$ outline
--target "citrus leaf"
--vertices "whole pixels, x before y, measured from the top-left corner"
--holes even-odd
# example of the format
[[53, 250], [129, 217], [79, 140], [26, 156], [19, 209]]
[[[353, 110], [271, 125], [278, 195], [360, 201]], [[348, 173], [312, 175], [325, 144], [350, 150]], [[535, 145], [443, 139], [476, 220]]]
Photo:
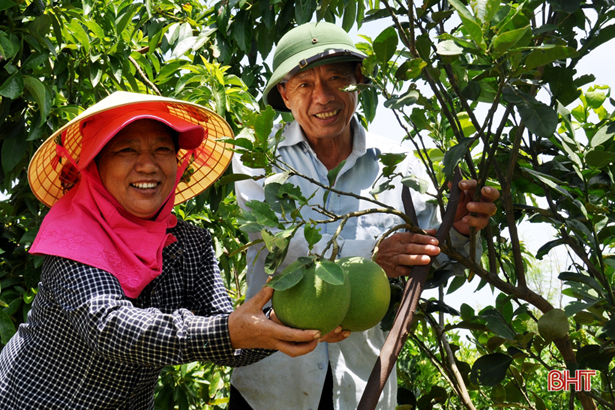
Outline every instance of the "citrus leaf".
[[550, 250], [560, 245], [564, 245], [566, 243], [564, 239], [555, 239], [557, 240], [550, 241], [545, 244], [538, 250], [536, 255], [536, 259], [542, 260], [545, 255], [549, 253]]
[[470, 376], [470, 380], [475, 383], [485, 386], [494, 386], [499, 384], [505, 379], [507, 371], [513, 359], [509, 356], [503, 353], [495, 353], [493, 354], [485, 355], [476, 360], [472, 368]]
[[469, 146], [475, 141], [475, 138], [463, 138], [459, 143], [451, 148], [445, 153], [443, 161], [444, 167], [444, 171], [447, 179], [452, 180], [453, 172], [456, 166], [469, 150]]
[[6, 345], [11, 338], [16, 332], [15, 327], [11, 319], [8, 315], [4, 310], [0, 310], [0, 342], [5, 345]]
[[6, 79], [4, 83], [0, 87], [0, 95], [10, 99], [15, 99], [22, 94], [24, 85], [22, 73], [17, 72]]
[[491, 21], [500, 8], [500, 0], [470, 0], [470, 4], [473, 10], [476, 17], [483, 23], [487, 23]]
[[275, 289], [280, 291], [288, 289], [294, 286], [301, 281], [304, 275], [307, 270], [306, 266], [303, 262], [298, 260], [292, 263], [286, 267], [280, 275], [276, 276], [267, 283], [267, 285]]
[[487, 326], [491, 331], [500, 336], [506, 339], [511, 340], [515, 340], [515, 333], [509, 326], [506, 322], [501, 314], [497, 310], [493, 309], [488, 309], [481, 313], [480, 317], [487, 321]]
[[322, 235], [319, 233], [321, 229], [311, 225], [309, 225], [304, 228], [304, 236], [307, 242], [310, 249], [322, 239]]
[[576, 56], [577, 52], [574, 48], [563, 46], [545, 46], [536, 49], [529, 54], [525, 62], [525, 69], [530, 70], [538, 67], [543, 66], [558, 60], [562, 60]]
[[572, 281], [582, 283], [590, 287], [595, 290], [599, 295], [604, 296], [604, 291], [603, 287], [599, 284], [597, 280], [587, 275], [582, 274], [573, 272], [561, 272], [558, 277], [561, 281]]
[[345, 275], [343, 270], [338, 264], [326, 259], [321, 260], [317, 260], [315, 263], [316, 274], [324, 281], [329, 283], [333, 285], [340, 285], [344, 284], [345, 279]]
[[256, 222], [263, 225], [271, 227], [276, 227], [278, 224], [278, 219], [275, 213], [268, 204], [257, 200], [253, 200], [246, 203], [247, 206], [251, 208], [251, 213], [255, 218]]
[[90, 48], [90, 44], [88, 35], [83, 28], [80, 21], [77, 19], [72, 19], [70, 23], [67, 26], [68, 30], [75, 38], [80, 45], [85, 49], [86, 53], [88, 53]]
[[456, 44], [454, 40], [445, 40], [437, 44], [436, 52], [441, 55], [446, 56], [454, 56], [459, 55], [463, 53], [463, 49]]
[[430, 184], [428, 180], [423, 179], [419, 178], [414, 175], [412, 175], [402, 178], [401, 183], [406, 186], [422, 194], [424, 194], [428, 191]]
[[592, 150], [586, 154], [585, 159], [588, 166], [596, 168], [602, 168], [607, 166], [615, 162], [615, 153], [595, 150]]
[[541, 137], [547, 138], [553, 135], [557, 127], [559, 120], [558, 115], [551, 107], [539, 102], [531, 104], [524, 103], [515, 105], [524, 123], [531, 132]]
[[401, 64], [398, 68], [395, 74], [395, 78], [401, 81], [407, 81], [413, 79], [417, 77], [421, 74], [423, 68], [427, 66], [427, 63], [423, 59], [419, 58], [408, 60]]
[[269, 104], [266, 109], [260, 112], [255, 121], [254, 124], [255, 135], [258, 140], [263, 141], [267, 141], [272, 130], [273, 126], [273, 122], [276, 114], [272, 107]]
[[480, 21], [476, 19], [464, 5], [458, 0], [449, 0], [449, 4], [455, 8], [458, 13], [463, 25], [466, 29], [474, 41], [482, 50], [486, 49], [485, 41], [484, 40], [481, 26]]
[[24, 76], [24, 86], [28, 91], [34, 98], [38, 106], [40, 114], [40, 125], [43, 125], [47, 119], [51, 108], [51, 97], [48, 92], [46, 88], [41, 81], [36, 78], [32, 76]]
[[595, 133], [591, 139], [590, 146], [594, 148], [603, 144], [606, 142], [611, 140], [615, 134], [615, 128], [610, 124], [602, 127]]
[[396, 98], [392, 98], [385, 101], [383, 105], [387, 108], [399, 110], [405, 106], [411, 105], [416, 103], [420, 97], [420, 93], [416, 90], [410, 90], [400, 97]]
[[494, 52], [492, 54], [492, 58], [497, 58], [504, 54], [510, 49], [522, 38], [531, 30], [530, 25], [525, 27], [505, 32], [499, 35], [495, 36], [492, 42], [492, 47], [494, 48]]
[[375, 54], [377, 58], [381, 63], [385, 63], [389, 61], [395, 53], [397, 46], [398, 42], [398, 38], [396, 30], [392, 27], [388, 27], [377, 36], [373, 43], [373, 47]]
[[538, 327], [539, 333], [546, 341], [550, 341], [564, 337], [568, 334], [569, 326], [568, 320], [565, 312], [560, 309], [552, 309], [544, 314], [538, 321]]
[[19, 135], [13, 138], [5, 139], [2, 144], [2, 150], [1, 154], [2, 164], [2, 169], [5, 174], [9, 173], [19, 162], [25, 154], [26, 150], [26, 143], [25, 138], [20, 138]]

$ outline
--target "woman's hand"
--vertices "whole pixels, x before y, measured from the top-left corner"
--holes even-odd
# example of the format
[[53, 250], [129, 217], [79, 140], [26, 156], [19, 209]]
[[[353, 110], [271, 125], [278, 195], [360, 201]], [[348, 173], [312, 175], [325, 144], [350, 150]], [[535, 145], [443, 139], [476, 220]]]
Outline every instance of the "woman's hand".
[[267, 318], [262, 310], [264, 306], [272, 297], [274, 290], [268, 286], [264, 286], [257, 294], [235, 310], [229, 317], [229, 331], [233, 349], [252, 348], [273, 349], [278, 350], [292, 357], [307, 354], [315, 349], [321, 336], [320, 332], [316, 330], [303, 330], [290, 328]]

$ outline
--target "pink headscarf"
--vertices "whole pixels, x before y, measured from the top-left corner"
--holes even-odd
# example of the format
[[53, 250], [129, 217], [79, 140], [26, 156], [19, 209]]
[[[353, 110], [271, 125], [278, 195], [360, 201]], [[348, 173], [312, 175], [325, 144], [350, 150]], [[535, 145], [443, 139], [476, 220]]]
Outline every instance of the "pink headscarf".
[[[162, 249], [177, 240], [173, 235], [167, 233], [167, 229], [177, 226], [177, 219], [172, 213], [175, 196], [174, 188], [154, 220], [142, 219], [129, 214], [103, 186], [94, 158], [102, 148], [119, 130], [135, 120], [145, 118], [155, 119], [165, 123], [180, 132], [180, 147], [191, 148], [203, 139], [204, 131], [196, 144], [193, 136], [195, 125], [183, 129], [174, 122], [162, 121], [156, 113], [149, 112], [145, 114], [139, 111], [103, 135], [96, 128], [90, 127], [95, 133], [89, 136], [84, 132], [84, 146], [82, 152], [90, 152], [88, 161], [82, 161], [78, 164], [69, 156], [68, 160], [81, 171], [81, 177], [75, 186], [54, 204], [45, 218], [29, 252], [38, 255], [54, 255], [77, 261], [107, 271], [117, 278], [127, 297], [136, 298], [146, 286], [162, 272]], [[187, 165], [191, 151], [179, 166], [175, 184], [176, 188]], [[67, 157], [61, 146], [57, 146], [58, 154]], [[188, 142], [182, 139], [187, 131], [191, 135]]]

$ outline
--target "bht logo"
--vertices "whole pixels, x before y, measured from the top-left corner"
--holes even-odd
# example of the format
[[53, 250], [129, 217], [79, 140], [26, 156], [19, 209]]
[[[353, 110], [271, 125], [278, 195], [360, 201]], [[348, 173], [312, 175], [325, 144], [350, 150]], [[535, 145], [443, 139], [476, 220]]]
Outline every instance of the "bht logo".
[[596, 370], [576, 370], [573, 378], [568, 370], [561, 371], [557, 370], [551, 370], [548, 374], [548, 391], [569, 391], [572, 384], [574, 387], [575, 391], [591, 391], [591, 377], [596, 374]]

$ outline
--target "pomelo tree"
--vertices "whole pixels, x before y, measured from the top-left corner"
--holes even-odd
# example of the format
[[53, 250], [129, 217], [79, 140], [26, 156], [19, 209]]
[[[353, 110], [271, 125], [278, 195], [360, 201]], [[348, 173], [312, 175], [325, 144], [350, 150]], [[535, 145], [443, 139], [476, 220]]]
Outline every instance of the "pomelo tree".
[[[28, 190], [26, 172], [28, 161], [45, 138], [83, 109], [114, 90], [132, 90], [182, 98], [206, 105], [227, 118], [239, 136], [237, 150], [255, 166], [269, 169], [275, 161], [267, 138], [277, 117], [257, 99], [271, 70], [266, 61], [275, 42], [294, 25], [313, 20], [336, 21], [348, 30], [374, 20], [386, 21], [386, 29], [359, 45], [369, 56], [363, 68], [373, 83], [361, 91], [360, 119], [368, 126], [377, 114], [378, 97], [397, 115], [401, 133], [425, 164], [443, 209], [449, 199], [447, 186], [457, 166], [465, 175], [501, 189], [500, 211], [479, 237], [485, 252], [481, 261], [465, 259], [447, 247], [447, 254], [467, 268], [465, 277], [448, 278], [434, 271], [426, 285], [440, 288], [440, 298], [421, 302], [406, 349], [400, 354], [400, 405], [434, 408], [438, 406], [548, 408], [613, 408], [615, 315], [613, 236], [615, 231], [613, 177], [615, 157], [610, 88], [593, 84], [592, 75], [578, 75], [575, 67], [588, 53], [615, 37], [613, 2], [606, 0], [495, 1], [483, 0], [366, 1], [362, 0], [296, 1], [104, 1], [0, 0], [0, 145], [0, 190], [7, 196], [0, 203], [0, 343], [5, 344], [25, 317], [36, 290], [41, 261], [26, 254], [46, 211]], [[310, 221], [281, 219], [274, 206], [285, 200], [309, 207], [309, 200], [290, 186], [273, 186], [260, 209], [241, 215], [232, 194], [232, 183], [240, 176], [228, 176], [207, 192], [175, 211], [179, 216], [211, 229], [227, 287], [238, 303], [243, 300], [246, 236], [239, 228], [260, 229], [272, 254], [270, 270], [274, 271], [290, 235], [301, 225], [309, 243], [319, 243], [319, 234]], [[229, 370], [196, 364], [166, 369], [156, 401], [159, 408], [226, 407]], [[540, 294], [527, 279], [533, 263], [556, 248], [566, 248], [574, 261], [557, 272], [568, 298], [562, 307]], [[549, 392], [545, 389], [549, 370], [596, 369], [591, 391]], [[497, 302], [478, 311], [465, 304], [458, 311], [447, 305], [447, 293], [472, 291], [487, 286], [493, 288]], [[558, 234], [531, 256], [520, 239], [519, 224], [524, 221], [551, 226]], [[439, 371], [439, 377], [418, 377], [410, 371], [414, 351], [420, 352], [425, 372]], [[473, 344], [461, 343], [456, 329], [469, 329]], [[372, 193], [388, 188], [386, 174]], [[328, 215], [332, 223], [357, 215]], [[422, 181], [406, 180], [413, 188], [422, 189]], [[392, 171], [399, 158], [385, 157]]]

